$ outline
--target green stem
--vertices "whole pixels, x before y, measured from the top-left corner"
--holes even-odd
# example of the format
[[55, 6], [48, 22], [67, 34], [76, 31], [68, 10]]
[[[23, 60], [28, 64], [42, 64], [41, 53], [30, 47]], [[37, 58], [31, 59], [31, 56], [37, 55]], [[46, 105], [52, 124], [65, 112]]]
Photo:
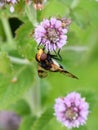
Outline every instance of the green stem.
[[71, 9], [73, 9], [78, 5], [79, 1], [80, 0], [73, 0], [72, 4], [71, 5]]
[[30, 22], [35, 26], [38, 24], [37, 20], [37, 16], [36, 11], [32, 5], [26, 5], [25, 10], [25, 12]]
[[41, 95], [40, 90], [40, 81], [37, 75], [36, 78], [36, 84], [33, 88], [33, 102], [35, 106], [34, 111], [35, 111], [37, 116], [39, 116], [41, 112], [41, 97], [40, 93]]
[[70, 51], [81, 52], [88, 51], [90, 49], [86, 46], [68, 46], [62, 50], [64, 51], [67, 50], [65, 51]]
[[1, 19], [3, 26], [6, 36], [8, 43], [10, 46], [12, 43], [12, 38], [13, 40], [12, 34], [9, 23], [7, 18], [3, 17]]
[[[34, 75], [35, 79], [34, 81], [35, 81], [33, 85], [32, 84], [32, 88], [30, 88], [30, 89], [26, 94], [24, 97], [25, 101], [26, 99], [29, 104], [34, 115], [35, 113], [36, 116], [40, 116], [41, 112], [42, 112], [41, 105], [41, 99], [40, 86], [40, 79], [38, 77], [36, 71], [35, 73], [35, 68], [34, 70], [35, 74], [34, 72], [35, 76]], [[34, 66], [33, 67], [34, 69]]]
[[33, 64], [34, 71], [35, 77], [35, 83], [33, 87], [32, 95], [33, 99], [34, 110], [34, 114], [35, 112], [37, 116], [39, 116], [41, 112], [41, 98], [40, 85], [40, 80], [37, 73], [36, 66], [35, 68]]
[[11, 62], [16, 64], [27, 65], [32, 65], [29, 60], [20, 58], [9, 56], [8, 56]]
[[[37, 71], [35, 65], [34, 67], [34, 63], [32, 67], [34, 68], [34, 72], [35, 76], [33, 77], [35, 77], [35, 81], [32, 88], [30, 90], [28, 94], [28, 98], [27, 96], [26, 98], [28, 101], [34, 113], [38, 116], [40, 115], [41, 111], [41, 100], [40, 85], [40, 80], [37, 74]], [[32, 24], [33, 26], [37, 26], [38, 23], [37, 18], [37, 13], [33, 6], [31, 5], [26, 5], [25, 10], [25, 12], [29, 20]]]

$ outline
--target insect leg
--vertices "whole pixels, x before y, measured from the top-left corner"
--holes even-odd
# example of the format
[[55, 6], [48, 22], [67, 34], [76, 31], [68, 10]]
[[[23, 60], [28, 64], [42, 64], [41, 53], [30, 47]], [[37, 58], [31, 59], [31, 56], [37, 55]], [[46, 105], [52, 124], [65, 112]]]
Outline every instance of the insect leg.
[[60, 54], [60, 48], [57, 53], [54, 49], [55, 55], [52, 55], [53, 58], [57, 60], [62, 61], [62, 58]]
[[37, 49], [38, 51], [41, 44], [41, 42], [40, 42], [37, 47]]
[[59, 60], [62, 61], [62, 56], [61, 58], [60, 51], [62, 49], [59, 49], [58, 52]]

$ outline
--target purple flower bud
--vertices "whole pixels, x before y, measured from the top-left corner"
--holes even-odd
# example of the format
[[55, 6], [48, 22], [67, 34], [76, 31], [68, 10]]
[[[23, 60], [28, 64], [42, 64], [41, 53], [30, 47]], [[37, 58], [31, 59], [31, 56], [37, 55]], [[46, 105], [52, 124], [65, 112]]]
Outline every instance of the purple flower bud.
[[0, 129], [5, 130], [18, 130], [20, 122], [21, 122], [21, 120], [20, 116], [16, 115], [16, 113], [7, 111], [0, 111]]
[[41, 45], [45, 46], [46, 49], [51, 51], [53, 50], [60, 49], [66, 44], [67, 40], [67, 35], [66, 35], [68, 30], [66, 25], [65, 28], [62, 26], [62, 20], [54, 18], [53, 16], [52, 19], [51, 17], [48, 21], [48, 19], [44, 19], [35, 29], [34, 37], [36, 41], [38, 44], [43, 44]]
[[10, 12], [13, 13], [14, 11], [14, 7], [12, 5], [10, 8]]
[[6, 2], [14, 4], [17, 3], [17, 0], [6, 0]]
[[66, 97], [62, 98], [58, 98], [57, 97], [56, 102], [54, 106], [55, 113], [53, 114], [58, 118], [56, 119], [62, 123], [62, 124], [68, 128], [71, 128], [69, 129], [73, 128], [77, 127], [77, 129], [80, 125], [84, 125], [86, 122], [89, 112], [89, 105], [85, 100], [85, 98], [82, 98], [80, 94], [75, 92], [73, 92], [69, 93]]
[[4, 6], [5, 2], [4, 0], [0, 0], [0, 8]]

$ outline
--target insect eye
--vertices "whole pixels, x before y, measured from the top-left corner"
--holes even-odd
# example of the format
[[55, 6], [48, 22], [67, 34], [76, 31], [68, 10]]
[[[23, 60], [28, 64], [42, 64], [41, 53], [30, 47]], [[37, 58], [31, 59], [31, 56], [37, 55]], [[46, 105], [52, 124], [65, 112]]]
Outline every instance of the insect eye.
[[43, 53], [40, 58], [41, 61], [43, 61], [47, 59], [47, 54], [45, 53]]

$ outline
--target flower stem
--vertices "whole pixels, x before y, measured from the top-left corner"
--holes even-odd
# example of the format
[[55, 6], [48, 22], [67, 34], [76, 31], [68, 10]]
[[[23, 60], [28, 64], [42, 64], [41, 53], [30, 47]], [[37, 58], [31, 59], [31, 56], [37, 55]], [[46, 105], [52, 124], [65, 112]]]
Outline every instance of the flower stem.
[[35, 81], [33, 85], [32, 84], [32, 88], [30, 88], [30, 89], [26, 94], [24, 97], [25, 99], [29, 104], [31, 108], [33, 114], [37, 115], [35, 116], [40, 116], [41, 112], [42, 112], [41, 105], [41, 100], [40, 87], [40, 81], [38, 77], [36, 72], [34, 73], [35, 75], [35, 80], [33, 81]]
[[67, 50], [70, 51], [82, 52], [83, 51], [88, 51], [90, 49], [86, 46], [69, 46], [65, 48], [64, 47], [63, 51]]
[[33, 88], [33, 103], [35, 106], [34, 110], [37, 116], [40, 116], [41, 110], [41, 101], [40, 88], [40, 82], [38, 78], [38, 76], [36, 77], [37, 79], [36, 80], [36, 84]]
[[7, 40], [9, 45], [12, 45], [12, 38], [13, 40], [12, 34], [9, 23], [7, 18], [3, 17], [1, 19], [3, 25], [4, 31], [6, 35]]
[[[34, 69], [35, 77], [35, 85], [33, 87], [33, 94], [32, 92], [33, 97], [34, 111], [35, 112], [37, 116], [39, 116], [41, 112], [41, 98], [40, 85], [40, 80], [37, 74], [36, 68]], [[34, 67], [34, 66], [33, 65], [33, 67]]]
[[31, 65], [31, 63], [26, 59], [19, 58], [10, 56], [8, 56], [11, 62], [13, 63], [26, 65]]
[[36, 10], [31, 6], [33, 5], [26, 5], [25, 10], [25, 12], [30, 22], [35, 26], [37, 26], [38, 22], [37, 21], [37, 17]]

